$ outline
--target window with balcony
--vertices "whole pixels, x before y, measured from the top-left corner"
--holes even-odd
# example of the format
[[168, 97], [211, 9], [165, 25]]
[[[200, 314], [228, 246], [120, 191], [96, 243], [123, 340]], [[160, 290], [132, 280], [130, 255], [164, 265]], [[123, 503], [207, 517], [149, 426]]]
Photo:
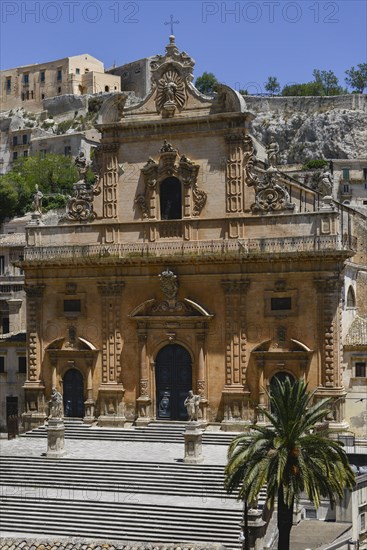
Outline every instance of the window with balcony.
[[162, 181], [160, 188], [160, 202], [161, 220], [173, 220], [182, 219], [182, 199], [181, 182], [177, 178], [173, 177], [169, 177]]
[[343, 192], [344, 194], [349, 193], [350, 190], [349, 185], [350, 184], [344, 184], [343, 187]]
[[349, 181], [350, 177], [350, 169], [348, 168], [343, 168], [342, 171], [343, 176], [342, 174], [342, 176], [344, 181]]
[[0, 256], [0, 275], [3, 275], [5, 271], [5, 256]]

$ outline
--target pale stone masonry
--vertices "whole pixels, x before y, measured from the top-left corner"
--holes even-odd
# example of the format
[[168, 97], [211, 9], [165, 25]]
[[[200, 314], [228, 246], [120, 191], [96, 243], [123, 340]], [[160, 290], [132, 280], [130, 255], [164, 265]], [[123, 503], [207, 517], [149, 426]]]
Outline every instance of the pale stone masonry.
[[44, 63], [40, 63], [2, 70], [0, 74], [0, 85], [1, 95], [0, 110], [4, 111], [22, 106], [28, 111], [41, 111], [43, 107], [43, 100], [59, 95], [72, 94], [76, 95], [93, 94], [107, 92], [120, 92], [120, 77], [105, 73], [104, 64], [89, 54], [82, 54]]
[[[63, 395], [66, 415], [83, 418], [86, 423], [122, 427], [128, 422], [144, 425], [156, 420], [186, 420], [184, 400], [190, 388], [200, 396], [200, 423], [219, 422], [223, 430], [243, 428], [257, 418], [257, 404], [268, 406], [267, 392], [275, 378], [304, 377], [318, 397], [333, 398], [330, 427], [337, 431], [348, 428], [345, 407], [346, 390], [342, 374], [342, 321], [346, 261], [359, 268], [355, 284], [356, 294], [366, 265], [365, 217], [282, 173], [277, 165], [277, 150], [274, 143], [265, 148], [251, 134], [253, 116], [241, 94], [222, 84], [215, 97], [204, 96], [192, 85], [194, 61], [170, 39], [165, 55], [154, 58], [151, 67], [152, 89], [141, 102], [128, 106], [126, 94], [117, 94], [103, 102], [98, 127], [103, 137], [95, 155], [99, 174], [95, 186], [87, 191], [79, 181], [67, 215], [54, 226], [30, 225], [27, 229], [27, 244], [22, 266], [25, 271], [28, 314], [28, 364], [25, 419], [29, 427], [45, 421], [45, 406], [54, 385]], [[359, 315], [366, 315], [366, 307], [361, 300]]]

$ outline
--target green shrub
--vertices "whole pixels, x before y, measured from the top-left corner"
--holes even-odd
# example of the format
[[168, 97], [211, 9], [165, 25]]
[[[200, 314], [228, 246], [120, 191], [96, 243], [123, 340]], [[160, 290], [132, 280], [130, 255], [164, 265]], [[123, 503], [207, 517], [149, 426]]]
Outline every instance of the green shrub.
[[306, 170], [319, 169], [330, 166], [329, 165], [329, 161], [328, 161], [324, 159], [312, 159], [304, 164], [302, 167], [302, 170]]

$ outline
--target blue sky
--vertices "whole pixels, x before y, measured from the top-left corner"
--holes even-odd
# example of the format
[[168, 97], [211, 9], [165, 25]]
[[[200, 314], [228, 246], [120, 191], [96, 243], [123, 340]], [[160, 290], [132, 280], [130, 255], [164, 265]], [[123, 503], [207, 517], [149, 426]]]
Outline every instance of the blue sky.
[[123, 0], [41, 0], [35, 1], [1, 0], [1, 17], [0, 60], [2, 69], [46, 61], [87, 52], [103, 61], [106, 68], [164, 52], [171, 26], [163, 24], [173, 15], [179, 22], [174, 28], [177, 45], [196, 60], [195, 77], [206, 71], [213, 72], [219, 80], [237, 89], [246, 88], [252, 93], [261, 92], [269, 75], [277, 76], [281, 85], [312, 80], [313, 68], [333, 70], [344, 86], [344, 70], [367, 60], [367, 2], [363, 0], [303, 0], [299, 1], [283, 0], [210, 1], [187, 0], [183, 1]]

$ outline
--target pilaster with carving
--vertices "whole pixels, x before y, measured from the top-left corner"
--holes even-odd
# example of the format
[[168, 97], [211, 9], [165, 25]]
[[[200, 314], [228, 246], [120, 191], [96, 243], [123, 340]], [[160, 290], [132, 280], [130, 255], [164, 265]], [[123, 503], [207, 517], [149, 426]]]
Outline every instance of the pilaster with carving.
[[43, 423], [47, 416], [45, 408], [44, 387], [43, 382], [40, 377], [41, 373], [41, 365], [42, 361], [40, 337], [39, 337], [42, 320], [42, 301], [45, 285], [27, 285], [25, 288], [27, 299], [27, 330], [28, 334], [27, 343], [28, 366], [27, 379], [24, 386], [25, 392], [25, 405], [24, 422], [26, 429], [31, 429]]
[[244, 422], [247, 418], [248, 403], [249, 393], [246, 388], [246, 370], [247, 366], [246, 349], [247, 340], [246, 335], [246, 300], [247, 292], [250, 282], [244, 279], [222, 280], [222, 285], [225, 296], [225, 344], [226, 348], [225, 359], [225, 385], [223, 390], [224, 418], [222, 425], [222, 429], [229, 429], [240, 422]]
[[121, 297], [124, 286], [124, 282], [120, 281], [113, 282], [99, 283], [98, 288], [101, 297], [102, 353], [102, 383], [99, 389], [100, 405], [100, 415], [98, 419], [99, 425], [114, 425], [123, 426], [125, 421], [123, 395], [124, 397], [124, 390], [121, 378], [121, 356], [122, 346], [121, 323]]
[[341, 387], [342, 383], [340, 367], [340, 310], [339, 298], [340, 290], [340, 282], [339, 277], [328, 277], [315, 279], [318, 301], [318, 317], [319, 329], [318, 333], [320, 336], [319, 346], [321, 358], [321, 370], [320, 385], [327, 388]]
[[118, 144], [104, 144], [101, 148], [102, 178], [103, 206], [103, 217], [109, 219], [113, 219], [117, 218], [117, 188], [119, 175], [118, 152], [119, 148]]
[[226, 213], [242, 213], [244, 210], [244, 173], [243, 169], [244, 151], [244, 140], [245, 136], [243, 132], [238, 133], [228, 134], [225, 138], [227, 145], [226, 179]]

